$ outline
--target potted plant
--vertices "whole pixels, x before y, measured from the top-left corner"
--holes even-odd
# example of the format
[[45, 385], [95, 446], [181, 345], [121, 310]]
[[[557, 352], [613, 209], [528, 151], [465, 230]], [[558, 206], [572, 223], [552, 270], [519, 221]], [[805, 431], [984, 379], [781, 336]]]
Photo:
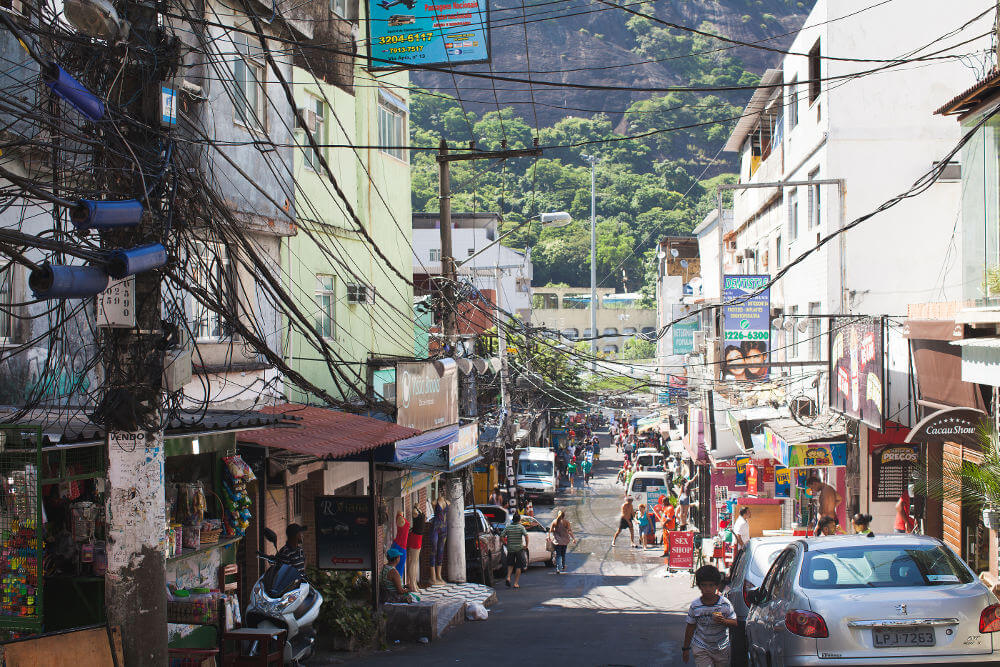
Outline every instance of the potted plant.
[[943, 467], [940, 483], [932, 486], [926, 483], [919, 485], [921, 491], [925, 490], [928, 495], [946, 500], [959, 501], [965, 506], [972, 508], [981, 507], [982, 523], [989, 528], [1000, 532], [1000, 438], [995, 430], [983, 425], [979, 430], [982, 458], [981, 462], [963, 460], [955, 464]]
[[381, 634], [382, 618], [371, 607], [370, 580], [359, 573], [310, 569], [309, 579], [324, 598], [316, 624], [319, 630], [318, 640], [324, 649], [336, 651], [355, 651], [375, 647]]

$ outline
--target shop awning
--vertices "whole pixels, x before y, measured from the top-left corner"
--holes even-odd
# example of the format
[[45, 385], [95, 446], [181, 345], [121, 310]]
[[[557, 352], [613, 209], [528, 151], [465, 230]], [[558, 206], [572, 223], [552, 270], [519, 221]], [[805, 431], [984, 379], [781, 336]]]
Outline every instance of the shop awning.
[[847, 461], [847, 438], [843, 429], [837, 427], [835, 422], [819, 422], [806, 427], [793, 419], [770, 419], [763, 429], [763, 452], [782, 465], [790, 468], [807, 467], [844, 466]]
[[430, 450], [448, 446], [452, 443], [458, 441], [459, 431], [459, 426], [455, 424], [416, 435], [396, 442], [394, 461], [398, 462], [407, 460]]
[[385, 464], [381, 467], [415, 471], [451, 473], [461, 470], [478, 461], [482, 458], [477, 454], [473, 457], [450, 466], [448, 449], [439, 447], [408, 458]]
[[280, 425], [243, 433], [238, 436], [239, 442], [281, 449], [315, 457], [319, 459], [334, 459], [343, 458], [418, 434], [418, 430], [371, 418], [320, 407], [294, 404], [283, 404], [263, 409], [262, 411], [284, 417], [284, 422]]
[[964, 327], [952, 320], [919, 320], [907, 319], [905, 332], [909, 339], [914, 362], [918, 399], [923, 405], [965, 407], [986, 409], [974, 383], [963, 381], [963, 354], [960, 348], [951, 344], [961, 339]]
[[950, 344], [961, 348], [961, 378], [963, 382], [1000, 386], [1000, 337], [983, 337], [954, 341]]

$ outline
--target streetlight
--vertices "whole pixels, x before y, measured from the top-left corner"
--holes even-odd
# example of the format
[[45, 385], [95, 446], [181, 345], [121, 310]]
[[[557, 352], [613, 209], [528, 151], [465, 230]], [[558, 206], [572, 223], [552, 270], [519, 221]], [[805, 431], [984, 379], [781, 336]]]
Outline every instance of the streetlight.
[[591, 165], [591, 283], [591, 297], [590, 302], [592, 330], [591, 344], [592, 362], [592, 372], [596, 373], [596, 338], [597, 332], [596, 297], [596, 193], [595, 182], [597, 156], [593, 155], [581, 154], [581, 157]]

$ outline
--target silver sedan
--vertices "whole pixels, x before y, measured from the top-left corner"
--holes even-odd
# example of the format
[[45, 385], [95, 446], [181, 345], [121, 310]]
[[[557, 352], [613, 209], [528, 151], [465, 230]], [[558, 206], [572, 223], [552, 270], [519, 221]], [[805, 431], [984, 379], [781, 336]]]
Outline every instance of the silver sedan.
[[746, 595], [752, 606], [745, 626], [752, 665], [874, 665], [979, 663], [1000, 660], [1000, 652], [994, 652], [994, 633], [1000, 630], [1000, 606], [996, 597], [941, 540], [917, 535], [889, 535], [881, 536], [835, 536], [796, 540], [779, 555], [759, 587]]

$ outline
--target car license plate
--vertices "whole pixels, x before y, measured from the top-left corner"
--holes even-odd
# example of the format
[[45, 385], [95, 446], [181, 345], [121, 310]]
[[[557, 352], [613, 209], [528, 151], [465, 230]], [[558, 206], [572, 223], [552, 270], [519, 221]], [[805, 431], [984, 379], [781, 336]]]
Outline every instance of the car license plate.
[[874, 647], [879, 648], [888, 648], [914, 646], [935, 646], [935, 636], [932, 626], [908, 626], [897, 628], [877, 628], [872, 630]]

